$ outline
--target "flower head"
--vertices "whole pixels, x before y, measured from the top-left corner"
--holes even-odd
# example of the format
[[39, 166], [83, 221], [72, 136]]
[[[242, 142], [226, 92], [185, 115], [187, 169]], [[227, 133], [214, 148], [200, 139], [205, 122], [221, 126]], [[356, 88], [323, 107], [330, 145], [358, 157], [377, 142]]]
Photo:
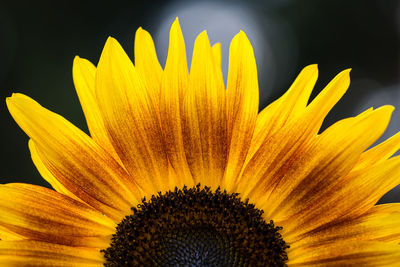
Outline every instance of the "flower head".
[[73, 78], [90, 132], [89, 136], [58, 115], [44, 108], [27, 96], [16, 93], [6, 101], [13, 117], [30, 138], [29, 145], [33, 162], [43, 177], [55, 190], [27, 184], [5, 184], [0, 186], [0, 263], [9, 266], [288, 266], [397, 265], [400, 259], [400, 206], [396, 204], [375, 205], [382, 195], [399, 183], [400, 157], [391, 157], [400, 147], [400, 133], [368, 150], [386, 129], [393, 107], [389, 106], [367, 110], [359, 115], [339, 121], [320, 133], [320, 127], [326, 115], [345, 93], [350, 82], [349, 69], [340, 73], [310, 102], [310, 95], [318, 76], [317, 65], [311, 65], [303, 69], [289, 90], [280, 98], [258, 113], [258, 85], [256, 64], [251, 44], [243, 31], [238, 34], [231, 41], [228, 79], [225, 87], [220, 66], [221, 53], [219, 44], [210, 45], [206, 32], [201, 33], [196, 40], [189, 74], [183, 37], [177, 19], [171, 27], [168, 57], [164, 68], [159, 64], [151, 36], [140, 27], [135, 34], [135, 66], [115, 39], [108, 38], [97, 67], [79, 56], [74, 59]]

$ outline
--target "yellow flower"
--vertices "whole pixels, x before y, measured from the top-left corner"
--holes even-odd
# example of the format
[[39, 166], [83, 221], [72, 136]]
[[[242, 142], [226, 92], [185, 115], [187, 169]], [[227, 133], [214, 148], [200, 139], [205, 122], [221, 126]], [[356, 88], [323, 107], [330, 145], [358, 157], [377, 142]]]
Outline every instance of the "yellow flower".
[[151, 36], [140, 27], [135, 34], [135, 67], [115, 39], [108, 38], [97, 67], [76, 56], [73, 68], [74, 83], [89, 127], [90, 137], [58, 115], [44, 108], [27, 96], [15, 94], [6, 101], [13, 117], [30, 138], [29, 145], [33, 161], [42, 176], [56, 191], [28, 184], [5, 184], [0, 186], [0, 266], [284, 266], [398, 266], [400, 259], [400, 204], [375, 205], [382, 195], [399, 183], [400, 158], [391, 156], [400, 148], [400, 133], [371, 149], [367, 150], [383, 133], [388, 124], [393, 107], [389, 106], [367, 110], [360, 115], [341, 120], [319, 134], [320, 127], [326, 115], [342, 96], [349, 85], [349, 69], [339, 73], [316, 98], [309, 102], [309, 97], [318, 75], [317, 65], [304, 68], [288, 91], [258, 114], [258, 86], [256, 65], [251, 44], [242, 31], [233, 38], [230, 48], [229, 73], [225, 89], [220, 66], [220, 44], [211, 47], [206, 32], [201, 33], [195, 42], [190, 74], [187, 67], [185, 45], [177, 19], [171, 27], [168, 56], [164, 70], [159, 64]]

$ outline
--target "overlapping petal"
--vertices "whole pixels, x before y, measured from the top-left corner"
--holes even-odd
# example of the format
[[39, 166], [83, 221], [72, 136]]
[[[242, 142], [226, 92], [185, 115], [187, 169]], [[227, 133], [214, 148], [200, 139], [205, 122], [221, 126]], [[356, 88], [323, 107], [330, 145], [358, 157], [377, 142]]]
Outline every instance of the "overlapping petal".
[[43, 179], [44, 179], [52, 186], [54, 190], [75, 199], [76, 200], [81, 201], [79, 198], [72, 193], [59, 181], [57, 179], [50, 171], [45, 165], [39, 155], [35, 144], [33, 140], [29, 140], [28, 144], [31, 155], [32, 160]]
[[393, 204], [385, 204], [376, 206], [372, 208], [366, 213], [362, 215], [344, 218], [339, 219], [330, 223], [325, 224], [311, 231], [297, 237], [297, 241], [291, 244], [292, 249], [308, 246], [320, 246], [335, 242], [345, 243], [351, 241], [376, 241], [388, 243], [397, 244], [400, 242], [400, 203], [395, 203]]
[[99, 146], [89, 137], [60, 116], [47, 110], [28, 97], [20, 94], [15, 94], [6, 100], [10, 112], [20, 126], [34, 142], [37, 154], [42, 163], [61, 185], [78, 198], [115, 219], [123, 217], [140, 198], [140, 192], [123, 168], [103, 149]]
[[11, 231], [6, 227], [0, 226], [0, 240], [11, 241], [20, 240], [24, 239], [23, 236], [17, 234]]
[[399, 132], [385, 141], [363, 153], [360, 157], [359, 160], [353, 170], [354, 171], [360, 169], [367, 168], [372, 166], [383, 162], [389, 158], [400, 149], [400, 132]]
[[196, 39], [194, 49], [187, 92], [184, 97], [182, 113], [183, 125], [183, 138], [187, 161], [194, 179], [196, 183], [200, 182], [204, 185], [216, 187], [220, 184], [225, 170], [227, 154], [226, 101], [225, 92], [221, 70], [216, 68], [217, 64], [215, 62], [212, 51], [206, 32], [202, 32]]
[[119, 159], [109, 139], [99, 107], [97, 103], [95, 92], [95, 83], [96, 67], [89, 61], [76, 56], [74, 59], [73, 68], [73, 77], [74, 83], [86, 120], [91, 137], [101, 146], [105, 149], [119, 161]]
[[184, 96], [187, 90], [189, 76], [188, 72], [185, 45], [181, 30], [177, 18], [172, 25], [170, 31], [168, 55], [162, 79], [162, 85], [160, 103], [160, 120], [164, 137], [165, 148], [170, 162], [177, 174], [178, 179], [177, 186], [181, 183], [189, 186], [193, 185], [193, 179], [186, 159], [183, 136], [182, 129], [182, 114], [181, 114]]
[[112, 144], [124, 165], [130, 174], [144, 191], [150, 193], [160, 191], [165, 191], [168, 187], [168, 161], [162, 138], [161, 130], [158, 120], [158, 116], [153, 104], [145, 83], [142, 79], [127, 55], [117, 41], [110, 37], [107, 41], [101, 56], [98, 66], [96, 76], [96, 94], [98, 103]]
[[[259, 197], [263, 196], [265, 199], [268, 190], [272, 188], [271, 186], [279, 180], [285, 172], [287, 167], [297, 158], [301, 157], [303, 150], [312, 139], [316, 137], [323, 120], [332, 107], [336, 104], [346, 91], [349, 84], [349, 70], [342, 72], [335, 77], [327, 86], [306, 108], [296, 119], [291, 121], [263, 141], [258, 149], [248, 161], [244, 168], [243, 172], [238, 184], [237, 189], [246, 198], [251, 194], [253, 201], [257, 202]], [[275, 208], [272, 205], [271, 209]]]
[[227, 101], [227, 126], [228, 150], [229, 148], [224, 184], [229, 191], [237, 181], [237, 177], [241, 170], [246, 158], [248, 150], [250, 146], [257, 117], [259, 98], [258, 91], [257, 68], [252, 47], [244, 32], [241, 32], [234, 37], [231, 43], [230, 50], [230, 58], [226, 97]]
[[44, 242], [29, 240], [22, 240], [18, 241], [0, 241], [0, 265], [4, 266], [17, 267], [33, 266], [50, 267], [56, 266], [63, 267], [98, 267], [103, 266], [103, 256], [99, 250], [87, 248], [66, 246]]
[[317, 247], [312, 246], [290, 251], [290, 266], [318, 266], [323, 267], [338, 266], [369, 266], [373, 267], [382, 266], [398, 266], [398, 262], [400, 261], [400, 250], [398, 249], [398, 245], [386, 244], [381, 242], [361, 241], [352, 241], [340, 243], [332, 242], [323, 246]]
[[212, 46], [212, 51], [215, 63], [217, 64], [217, 68], [221, 68], [221, 56], [222, 58], [221, 51], [221, 44], [219, 43], [217, 43]]
[[333, 221], [338, 221], [346, 219], [352, 220], [365, 213], [371, 210], [380, 198], [387, 192], [400, 183], [400, 178], [397, 171], [400, 167], [400, 157], [394, 157], [384, 162], [363, 170], [358, 170], [351, 172], [346, 176], [341, 179], [341, 182], [337, 184], [324, 194], [320, 195], [320, 199], [307, 208], [303, 213], [297, 213], [291, 218], [295, 218], [297, 214], [296, 224], [288, 224], [286, 228], [288, 235], [300, 235]]
[[[285, 166], [285, 170], [279, 178], [277, 182], [273, 184], [269, 197], [265, 199], [265, 204], [269, 202], [275, 203], [279, 203], [270, 214], [277, 220], [287, 217], [291, 217], [294, 214], [305, 213], [318, 203], [327, 200], [322, 197], [338, 183], [341, 182], [341, 178], [351, 171], [361, 154], [366, 149], [380, 137], [386, 128], [389, 122], [393, 107], [389, 106], [385, 106], [374, 111], [365, 112], [354, 118], [349, 118], [341, 121], [331, 126], [320, 135], [316, 137], [302, 152], [301, 157], [294, 159], [289, 166]], [[368, 136], [364, 133], [370, 129]], [[370, 130], [373, 126], [375, 130]]]
[[8, 184], [0, 186], [0, 225], [26, 239], [31, 239], [39, 241], [72, 246], [80, 246], [100, 248], [104, 248], [108, 245], [110, 238], [114, 231], [115, 223], [98, 211], [80, 202], [63, 195], [52, 190], [37, 186], [25, 184]]
[[152, 101], [153, 105], [157, 112], [159, 108], [160, 94], [162, 74], [163, 70], [158, 60], [153, 40], [151, 36], [148, 32], [144, 30], [140, 27], [136, 32], [135, 39], [134, 52], [135, 60], [135, 64], [137, 71], [141, 77], [141, 79], [146, 85], [147, 90], [150, 97]]
[[269, 105], [258, 114], [256, 125], [247, 157], [249, 159], [253, 156], [263, 143], [277, 131], [295, 118], [303, 114], [307, 105], [309, 97], [318, 77], [318, 70], [317, 65], [311, 65], [304, 68], [286, 93], [277, 100]]

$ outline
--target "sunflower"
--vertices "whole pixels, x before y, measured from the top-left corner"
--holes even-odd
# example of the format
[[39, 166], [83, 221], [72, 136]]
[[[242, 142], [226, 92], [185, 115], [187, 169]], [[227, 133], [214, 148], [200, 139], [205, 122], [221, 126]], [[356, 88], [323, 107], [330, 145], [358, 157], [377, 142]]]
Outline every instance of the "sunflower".
[[400, 147], [400, 133], [373, 148], [368, 149], [383, 133], [389, 122], [393, 107], [384, 106], [338, 122], [320, 133], [320, 127], [326, 115], [348, 89], [350, 69], [341, 72], [310, 102], [309, 97], [319, 74], [316, 65], [305, 67], [285, 94], [258, 114], [258, 86], [256, 64], [251, 44], [243, 31], [236, 35], [230, 45], [229, 72], [225, 89], [220, 65], [221, 57], [220, 44], [210, 45], [206, 32], [201, 33], [195, 41], [190, 73], [187, 66], [185, 46], [178, 20], [174, 20], [170, 32], [168, 54], [164, 70], [159, 64], [151, 36], [140, 27], [135, 34], [135, 66], [115, 39], [108, 38], [97, 66], [76, 56], [73, 66], [73, 80], [89, 127], [90, 137], [62, 117], [44, 108], [26, 95], [15, 94], [6, 100], [12, 116], [30, 138], [29, 145], [32, 159], [41, 175], [54, 189], [18, 183], [0, 185], [0, 262], [2, 266], [302, 266], [398, 266], [400, 259], [400, 204], [375, 205], [382, 195], [399, 183], [400, 157], [391, 157]]

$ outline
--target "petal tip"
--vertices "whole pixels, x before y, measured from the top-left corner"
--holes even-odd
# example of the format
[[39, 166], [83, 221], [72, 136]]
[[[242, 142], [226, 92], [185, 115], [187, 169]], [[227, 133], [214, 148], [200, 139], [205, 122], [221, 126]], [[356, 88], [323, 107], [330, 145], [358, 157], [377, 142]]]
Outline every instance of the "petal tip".
[[314, 72], [318, 74], [318, 64], [311, 64], [306, 66], [305, 66], [302, 71], [305, 71]]
[[12, 93], [11, 96], [7, 97], [6, 98], [6, 102], [14, 101], [15, 99], [20, 97], [23, 95], [20, 93]]
[[218, 49], [216, 48], [220, 49], [221, 48], [221, 44], [222, 43], [218, 42], [216, 43], [211, 47]]
[[342, 71], [336, 76], [334, 80], [336, 79], [344, 81], [346, 81], [346, 83], [350, 84], [350, 76], [351, 68], [347, 68], [349, 69], [346, 69]]
[[98, 66], [99, 68], [102, 64], [102, 62], [108, 61], [104, 59], [106, 59], [110, 60], [115, 53], [119, 53], [123, 49], [116, 39], [110, 36], [109, 36], [105, 44], [99, 60]]
[[386, 111], [384, 112], [392, 113], [395, 109], [396, 108], [392, 105], [383, 105], [385, 106], [381, 106], [381, 107], [377, 109], [382, 109]]
[[349, 68], [344, 70], [340, 73], [347, 75], [350, 75], [350, 73], [352, 70], [352, 68]]
[[104, 48], [105, 46], [105, 48], [109, 46], [114, 46], [119, 43], [118, 42], [115, 38], [114, 38], [110, 36], [109, 36], [106, 41]]
[[201, 32], [197, 37], [195, 41], [195, 43], [194, 47], [201, 45], [202, 46], [206, 44], [208, 44], [207, 47], [210, 47], [210, 44], [209, 39], [207, 33], [207, 31], [205, 30]]
[[137, 40], [139, 36], [140, 36], [146, 33], [146, 32], [140, 25], [136, 31], [135, 36], [135, 40]]
[[208, 37], [207, 30], [203, 30], [199, 35], [198, 37], [200, 37], [200, 36], [204, 38], [206, 37], [208, 40]]
[[241, 41], [245, 41], [249, 42], [248, 38], [246, 34], [243, 30], [240, 30], [239, 33], [237, 33], [234, 37], [232, 41], [236, 40]]
[[15, 110], [16, 106], [16, 101], [19, 101], [16, 99], [18, 99], [20, 94], [16, 93], [12, 93], [12, 95], [8, 97], [6, 97], [6, 105], [8, 110], [11, 114], [13, 117], [13, 111]]
[[81, 63], [82, 63], [82, 60], [84, 59], [81, 58], [77, 55], [76, 55], [73, 60], [73, 69], [74, 71], [75, 67]]
[[171, 30], [169, 31], [180, 29], [180, 23], [178, 17], [176, 17], [171, 26]]
[[6, 97], [5, 101], [6, 99], [6, 102], [7, 108], [8, 106], [10, 103], [11, 100], [12, 102], [12, 96], [8, 96], [10, 97]]

